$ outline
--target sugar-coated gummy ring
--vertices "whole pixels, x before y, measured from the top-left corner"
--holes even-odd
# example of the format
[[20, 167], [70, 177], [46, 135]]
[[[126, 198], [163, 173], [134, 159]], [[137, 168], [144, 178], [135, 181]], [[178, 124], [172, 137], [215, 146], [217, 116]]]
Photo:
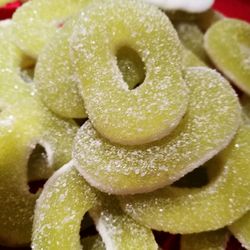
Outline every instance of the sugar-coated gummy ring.
[[196, 234], [184, 235], [181, 236], [181, 250], [225, 250], [229, 239], [229, 234], [228, 230], [224, 229], [221, 229], [216, 231], [206, 232]]
[[177, 0], [179, 1], [173, 0], [145, 0], [146, 2], [151, 3], [164, 9], [169, 10], [182, 10], [193, 13], [198, 12], [202, 12], [207, 10], [213, 5], [214, 1], [215, 0]]
[[46, 249], [50, 250], [63, 249], [81, 249], [79, 232], [82, 218], [87, 211], [91, 211], [93, 217], [107, 249], [139, 249], [142, 245], [146, 249], [153, 250], [158, 248], [151, 231], [136, 223], [126, 215], [117, 207], [113, 207], [114, 204], [108, 203], [110, 199], [105, 200], [104, 208], [100, 199], [101, 195], [88, 185], [75, 169], [72, 162], [71, 162], [56, 172], [46, 184], [44, 189], [37, 203], [35, 213], [32, 242], [32, 249]]
[[169, 187], [147, 194], [120, 197], [120, 203], [124, 210], [137, 221], [151, 228], [161, 231], [166, 231], [172, 233], [179, 233], [184, 234], [197, 233], [205, 231], [216, 230], [232, 223], [246, 213], [250, 207], [250, 199], [249, 195], [250, 185], [250, 171], [249, 173], [250, 160], [248, 156], [250, 148], [250, 125], [244, 125], [239, 131], [232, 143], [222, 152], [208, 163], [208, 168], [213, 170], [221, 168], [220, 174], [212, 179], [209, 184], [201, 188], [193, 189], [185, 188]]
[[50, 40], [56, 31], [60, 26], [63, 23], [71, 16], [76, 14], [92, 0], [38, 0], [30, 0], [17, 9], [13, 16], [13, 23], [14, 21], [13, 32], [14, 37], [13, 41], [27, 54], [32, 57], [37, 58], [45, 44]]
[[79, 93], [77, 85], [78, 83], [78, 78], [73, 69], [70, 58], [69, 47], [69, 38], [72, 32], [72, 28], [74, 25], [77, 18], [74, 18], [69, 21], [60, 29], [56, 33], [44, 48], [40, 54], [37, 62], [35, 74], [35, 81], [39, 96], [40, 96], [46, 106], [51, 110], [62, 117], [75, 118], [85, 118], [87, 117], [84, 106], [83, 100]]
[[234, 19], [224, 19], [219, 21], [210, 28], [205, 35], [205, 48], [211, 59], [220, 70], [235, 84], [242, 90], [248, 94], [250, 94], [250, 42], [249, 38], [250, 36], [250, 25], [246, 22]]
[[134, 147], [122, 146], [114, 145], [103, 139], [93, 127], [90, 122], [86, 122], [80, 129], [76, 137], [73, 152], [73, 157], [79, 171], [90, 184], [105, 192], [116, 194], [124, 194], [149, 192], [172, 183], [187, 173], [198, 167], [211, 158], [226, 146], [231, 140], [239, 126], [240, 116], [240, 106], [237, 97], [227, 81], [214, 71], [204, 67], [187, 69], [185, 76], [190, 92], [190, 100], [187, 113], [177, 128], [167, 137], [153, 144]]
[[[71, 158], [71, 147], [74, 136], [77, 130], [77, 126], [73, 122], [59, 119], [50, 113], [41, 103], [36, 95], [32, 84], [28, 84], [23, 81], [20, 76], [20, 65], [24, 58], [23, 54], [20, 50], [10, 43], [8, 30], [1, 30], [0, 35], [5, 38], [0, 40], [0, 101], [0, 157], [1, 161], [0, 166], [0, 225], [0, 245], [17, 246], [27, 245], [30, 241], [31, 235], [32, 220], [36, 198], [39, 196], [29, 193], [27, 170], [28, 161], [32, 151], [35, 147], [38, 144], [44, 147], [47, 154], [48, 161], [48, 165], [52, 170], [58, 168]], [[36, 177], [32, 176], [31, 179]]]
[[[107, 139], [118, 144], [133, 145], [143, 144], [160, 139], [171, 132], [179, 123], [186, 110], [188, 102], [188, 91], [181, 73], [180, 43], [176, 33], [167, 17], [157, 8], [141, 1], [132, 0], [124, 1], [120, 0], [114, 1], [110, 0], [103, 2], [98, 2], [91, 5], [82, 12], [73, 32], [71, 45], [74, 66], [80, 79], [80, 90], [83, 97], [88, 115], [95, 128]], [[146, 72], [145, 81], [137, 88], [130, 91], [117, 65], [116, 53], [119, 49], [125, 46], [134, 49], [140, 56], [145, 64]]]
[[232, 233], [246, 249], [250, 249], [250, 212], [248, 212], [241, 218], [237, 221], [230, 225], [229, 228]]
[[[84, 106], [83, 100], [79, 93], [78, 86], [78, 78], [73, 69], [71, 62], [69, 50], [69, 39], [71, 35], [73, 27], [78, 17], [74, 17], [65, 23], [63, 27], [57, 31], [53, 37], [44, 48], [40, 54], [36, 65], [35, 76], [35, 83], [40, 97], [48, 108], [60, 116], [71, 118], [83, 118], [87, 117]], [[128, 84], [130, 88], [132, 88], [143, 80], [144, 75], [144, 71], [142, 63], [138, 59], [128, 48], [124, 47], [118, 53], [117, 58], [119, 67], [123, 75], [124, 79]]]
[[[158, 248], [151, 230], [139, 225], [132, 219], [122, 211], [116, 198], [107, 195], [103, 195], [99, 200], [98, 205], [91, 209], [89, 212], [95, 223], [97, 229], [103, 240], [105, 244], [107, 249], [132, 249], [136, 250], [138, 249], [153, 250]], [[115, 232], [112, 231], [115, 229]]]

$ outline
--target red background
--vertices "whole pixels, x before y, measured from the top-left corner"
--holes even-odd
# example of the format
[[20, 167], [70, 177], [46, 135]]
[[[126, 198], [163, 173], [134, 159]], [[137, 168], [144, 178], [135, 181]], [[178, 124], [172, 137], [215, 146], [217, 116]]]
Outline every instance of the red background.
[[[229, 17], [233, 17], [241, 19], [250, 22], [250, 0], [216, 0], [213, 8], [221, 12], [225, 15]], [[169, 234], [156, 232], [155, 235], [158, 242], [161, 246], [162, 246], [163, 250], [178, 250], [179, 248], [179, 236], [174, 236]], [[6, 19], [11, 17], [17, 7], [21, 5], [22, 4], [18, 1], [12, 3], [0, 8], [0, 20]], [[239, 242], [232, 237], [229, 242], [228, 247], [227, 245], [227, 250], [242, 250], [241, 246], [240, 246]], [[0, 246], [0, 249], [8, 249], [6, 248], [1, 248]]]

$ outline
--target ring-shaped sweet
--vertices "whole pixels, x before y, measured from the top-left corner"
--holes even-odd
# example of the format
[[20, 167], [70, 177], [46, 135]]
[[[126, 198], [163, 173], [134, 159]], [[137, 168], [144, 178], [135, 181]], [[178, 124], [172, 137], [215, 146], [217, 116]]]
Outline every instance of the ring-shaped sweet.
[[208, 232], [198, 233], [199, 234], [183, 235], [181, 237], [181, 244], [180, 242], [181, 247], [180, 250], [225, 250], [229, 239], [229, 234], [228, 230], [224, 229], [220, 229], [220, 230]]
[[217, 156], [207, 163], [208, 169], [214, 170], [220, 168], [220, 174], [213, 177], [209, 184], [201, 188], [195, 188], [191, 189], [187, 188], [167, 187], [157, 191], [147, 194], [120, 197], [120, 203], [125, 212], [137, 221], [151, 228], [161, 231], [184, 234], [197, 233], [205, 231], [216, 230], [232, 223], [246, 213], [250, 207], [250, 199], [249, 195], [250, 185], [250, 173], [249, 169], [250, 163], [249, 155], [250, 145], [250, 125], [244, 125], [239, 130], [233, 142], [223, 151]]
[[[80, 80], [80, 92], [83, 97], [88, 116], [94, 126], [104, 137], [113, 142], [124, 145], [139, 145], [158, 140], [170, 133], [178, 124], [186, 111], [188, 100], [188, 91], [181, 73], [181, 57], [180, 43], [172, 25], [164, 13], [155, 7], [140, 1], [132, 0], [124, 1], [120, 0], [112, 1], [93, 3], [82, 12], [71, 37], [72, 61]], [[140, 56], [145, 65], [146, 76], [144, 81], [137, 89], [130, 90], [124, 80], [117, 64], [116, 52], [124, 46], [134, 49]]]
[[73, 150], [73, 156], [78, 170], [91, 185], [107, 193], [120, 194], [142, 193], [152, 191], [170, 184], [174, 182], [186, 174], [204, 163], [211, 158], [228, 145], [237, 131], [240, 121], [241, 111], [239, 103], [235, 93], [227, 81], [216, 72], [210, 69], [203, 67], [198, 68], [187, 68], [184, 78], [188, 85], [190, 92], [190, 99], [187, 113], [177, 128], [168, 136], [159, 141], [152, 144], [133, 147], [114, 145], [103, 139], [88, 121], [79, 129], [76, 137]]
[[70, 17], [76, 14], [92, 0], [38, 0], [30, 0], [17, 9], [13, 16], [13, 21], [14, 23], [12, 32], [14, 36], [13, 40], [16, 44], [22, 50], [28, 55], [36, 59], [45, 45], [52, 37], [58, 28]]
[[229, 226], [229, 229], [232, 233], [238, 240], [242, 245], [244, 247], [247, 249], [250, 249], [250, 212], [247, 212], [243, 217]]
[[[20, 65], [18, 65], [23, 56], [19, 49], [18, 49], [8, 41], [8, 36], [4, 36], [6, 40], [0, 41], [0, 63], [2, 67], [0, 73], [0, 145], [1, 149], [0, 154], [0, 212], [0, 245], [21, 246], [26, 245], [30, 242], [31, 234], [32, 220], [36, 197], [37, 199], [38, 195], [29, 193], [28, 178], [28, 171], [27, 167], [29, 158], [34, 148], [38, 145], [43, 146], [47, 154], [48, 167], [55, 170], [71, 159], [71, 146], [78, 127], [71, 121], [62, 120], [56, 117], [45, 108], [35, 94], [34, 85], [25, 83], [20, 76]], [[32, 175], [30, 178], [35, 179]]]
[[157, 246], [151, 230], [144, 227], [136, 223], [129, 217], [123, 213], [119, 207], [114, 207], [109, 198], [102, 204], [101, 195], [88, 185], [79, 173], [74, 168], [74, 164], [70, 162], [55, 173], [47, 183], [41, 195], [38, 200], [35, 213], [32, 242], [32, 249], [36, 250], [44, 249], [53, 250], [81, 249], [79, 232], [82, 218], [87, 211], [91, 211], [99, 231], [107, 249], [135, 249], [133, 250], [141, 249], [156, 250]]
[[[36, 65], [35, 76], [34, 82], [35, 82], [38, 93], [46, 106], [55, 113], [62, 117], [73, 118], [86, 118], [87, 116], [84, 106], [83, 100], [79, 93], [78, 84], [79, 81], [77, 76], [74, 71], [70, 58], [69, 39], [72, 33], [73, 28], [78, 17], [75, 17], [64, 24], [62, 28], [56, 31], [56, 33], [48, 44], [44, 48], [40, 54]], [[132, 88], [144, 80], [144, 72], [143, 65], [133, 53], [128, 48], [124, 47], [119, 52], [117, 56], [117, 62], [120, 69], [123, 74], [124, 79], [128, 84]]]
[[240, 20], [232, 19], [227, 18], [217, 22], [210, 28], [208, 30], [205, 35], [205, 48], [210, 58], [214, 63], [235, 85], [248, 94], [250, 94], [250, 39], [249, 41], [250, 33], [250, 25], [246, 22]]

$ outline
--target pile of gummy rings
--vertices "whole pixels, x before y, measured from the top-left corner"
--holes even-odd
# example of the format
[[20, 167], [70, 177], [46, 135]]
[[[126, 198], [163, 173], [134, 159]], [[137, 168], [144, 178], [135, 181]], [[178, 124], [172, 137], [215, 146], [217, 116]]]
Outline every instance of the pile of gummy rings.
[[[202, 1], [106, 0], [30, 0], [18, 9], [11, 20], [0, 22], [0, 229], [0, 245], [14, 247], [30, 246], [35, 250], [74, 249], [149, 249], [159, 249], [152, 230], [180, 234], [180, 250], [224, 250], [231, 234], [246, 248], [250, 250], [250, 97], [250, 25], [243, 21], [226, 17], [210, 9], [213, 0]], [[43, 188], [32, 194], [28, 183], [47, 180]], [[94, 227], [98, 230], [89, 235], [89, 229]], [[9, 1], [0, 1], [1, 6]]]

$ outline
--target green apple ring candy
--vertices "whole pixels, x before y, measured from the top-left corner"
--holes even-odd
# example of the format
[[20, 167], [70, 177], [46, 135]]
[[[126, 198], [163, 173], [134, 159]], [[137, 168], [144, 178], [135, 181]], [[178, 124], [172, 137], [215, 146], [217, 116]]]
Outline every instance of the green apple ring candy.
[[76, 17], [66, 23], [60, 30], [58, 30], [39, 55], [35, 73], [35, 82], [39, 95], [47, 107], [55, 113], [63, 117], [74, 118], [85, 118], [87, 117], [84, 106], [83, 100], [78, 92], [78, 78], [75, 74], [72, 66], [69, 54], [69, 38], [72, 32], [72, 28], [74, 25]]
[[204, 62], [208, 62], [208, 58], [205, 51], [204, 46], [204, 37], [202, 32], [198, 26], [194, 23], [193, 23], [182, 22], [175, 25], [178, 35], [181, 41], [186, 48], [190, 50]]
[[106, 249], [135, 249], [133, 250], [142, 249], [148, 250], [159, 249], [155, 241], [152, 231], [137, 223], [122, 211], [118, 204], [116, 198], [105, 195], [99, 199], [99, 204], [90, 210], [90, 214], [94, 221], [97, 229], [103, 240], [106, 246]]
[[81, 245], [79, 232], [80, 232], [81, 221], [85, 213], [96, 204], [97, 200], [96, 192], [90, 187], [78, 173], [71, 162], [63, 167], [54, 174], [45, 185], [44, 189], [37, 202], [36, 206], [33, 226], [32, 243], [32, 249], [39, 250], [41, 249], [54, 250], [82, 249]]
[[230, 225], [229, 228], [232, 233], [239, 241], [242, 245], [244, 247], [247, 249], [250, 249], [250, 212], [248, 212], [241, 218], [237, 221]]
[[123, 209], [138, 222], [144, 225], [157, 230], [184, 234], [197, 233], [205, 231], [216, 230], [230, 224], [239, 218], [249, 210], [250, 204], [249, 190], [250, 188], [250, 173], [249, 169], [250, 163], [249, 155], [250, 145], [250, 126], [245, 124], [238, 132], [233, 142], [222, 152], [208, 163], [208, 168], [212, 172], [219, 167], [221, 173], [217, 176], [213, 176], [212, 180], [205, 187], [192, 189], [186, 188], [166, 187], [160, 190], [147, 194], [120, 197], [120, 203]]
[[250, 44], [249, 40], [250, 34], [250, 25], [246, 22], [234, 19], [224, 19], [217, 22], [209, 29], [205, 35], [205, 48], [210, 58], [214, 63], [223, 73], [226, 76], [243, 91], [250, 95]]
[[250, 124], [250, 97], [246, 95], [243, 95], [240, 100], [241, 102], [243, 113], [242, 111], [242, 116], [244, 123], [249, 124]]
[[207, 67], [207, 65], [191, 51], [183, 47], [182, 60], [182, 65], [185, 67], [183, 68], [192, 67]]
[[[182, 78], [181, 70], [180, 43], [176, 33], [167, 17], [157, 8], [141, 1], [131, 0], [125, 1], [120, 0], [116, 1], [107, 1], [90, 5], [81, 15], [71, 38], [72, 59], [80, 80], [80, 91], [84, 99], [85, 105], [89, 118], [99, 133], [112, 142], [124, 145], [138, 145], [158, 140], [168, 134], [178, 125], [186, 110], [188, 102], [188, 90]], [[145, 64], [146, 77], [143, 83], [138, 88], [130, 90], [124, 80], [117, 64], [116, 53], [120, 48], [125, 46], [131, 48], [139, 54]]]
[[[6, 83], [1, 84], [0, 93], [0, 102], [1, 106], [0, 121], [0, 157], [1, 161], [0, 166], [0, 225], [0, 245], [21, 246], [28, 244], [31, 236], [32, 218], [35, 204], [38, 194], [33, 194], [29, 193], [27, 168], [29, 157], [37, 144], [43, 146], [47, 154], [48, 167], [55, 170], [71, 159], [71, 146], [76, 132], [78, 128], [73, 122], [59, 119], [53, 115], [42, 105], [34, 94], [32, 87], [23, 82], [13, 73], [12, 78], [7, 74], [8, 86], [17, 86], [15, 94], [15, 101], [12, 94], [13, 90], [9, 88], [2, 88]], [[9, 83], [12, 79], [13, 83]]]
[[86, 237], [82, 239], [81, 238], [81, 243], [83, 247], [83, 250], [106, 250], [105, 246], [100, 236], [89, 236], [91, 237]]
[[74, 145], [73, 156], [78, 170], [90, 184], [107, 193], [120, 194], [142, 193], [152, 191], [170, 184], [177, 180], [189, 172], [198, 167], [211, 158], [226, 146], [231, 140], [235, 134], [238, 128], [240, 119], [240, 106], [237, 98], [234, 92], [226, 80], [214, 71], [204, 67], [187, 69], [185, 76], [190, 92], [190, 98], [188, 111], [178, 127], [171, 134], [160, 141], [151, 144], [134, 147], [122, 146], [114, 145], [103, 139], [93, 127], [90, 122], [86, 122], [80, 129], [77, 134]]
[[181, 250], [225, 250], [226, 248], [227, 242], [229, 238], [229, 234], [227, 230], [223, 229], [220, 230], [200, 233], [199, 234], [183, 235], [181, 237]]
[[37, 58], [45, 44], [50, 40], [56, 31], [64, 21], [78, 13], [80, 9], [86, 6], [91, 0], [38, 0], [31, 0], [24, 4], [14, 13], [13, 18], [13, 41], [28, 55], [34, 58]]

